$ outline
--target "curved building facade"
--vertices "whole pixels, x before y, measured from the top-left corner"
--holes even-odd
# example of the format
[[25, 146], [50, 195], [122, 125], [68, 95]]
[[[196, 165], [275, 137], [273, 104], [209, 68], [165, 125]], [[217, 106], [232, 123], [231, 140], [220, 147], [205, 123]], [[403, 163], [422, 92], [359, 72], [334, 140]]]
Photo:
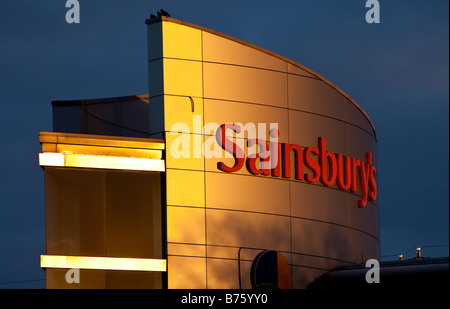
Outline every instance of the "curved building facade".
[[[307, 156], [319, 163], [319, 137], [327, 142], [321, 152], [327, 151], [357, 160], [371, 166], [376, 166], [376, 135], [371, 121], [360, 107], [338, 88], [314, 72], [292, 61], [262, 49], [213, 31], [170, 19], [149, 24], [150, 122], [156, 123], [152, 117], [165, 120], [150, 133], [161, 134], [166, 141], [168, 282], [170, 287], [223, 288], [250, 287], [249, 273], [255, 257], [263, 250], [274, 250], [283, 254], [290, 265], [293, 287], [305, 287], [323, 272], [346, 263], [357, 263], [379, 256], [378, 206], [375, 200], [369, 200], [364, 208], [359, 205], [363, 192], [359, 167], [343, 162], [344, 170], [349, 168], [354, 179], [355, 192], [341, 189], [336, 181], [325, 186], [320, 180], [306, 181], [306, 175], [316, 178], [318, 172], [307, 167]], [[278, 144], [299, 145], [303, 151], [290, 150], [289, 157], [280, 152], [279, 163], [287, 165], [287, 156], [291, 162], [291, 177], [267, 175], [253, 175], [245, 165], [233, 172], [225, 172], [218, 168], [218, 162], [224, 162], [226, 166], [234, 166], [236, 158], [205, 158], [205, 153], [195, 158], [194, 147], [197, 137], [207, 142], [216, 131], [208, 129], [208, 124], [256, 124], [264, 124], [268, 132], [271, 124], [276, 124], [279, 132]], [[171, 158], [171, 142], [180, 139], [181, 134], [186, 134], [192, 146], [189, 158]], [[180, 123], [193, 124], [181, 133], [175, 123]], [[227, 129], [228, 139], [238, 138], [234, 129]], [[303, 166], [296, 178], [295, 169], [299, 165]], [[201, 121], [196, 127], [194, 115]], [[371, 153], [371, 163], [367, 161], [367, 153]], [[328, 174], [327, 179], [332, 181], [333, 175]], [[303, 160], [296, 160], [296, 156], [303, 156]]]
[[[163, 153], [156, 158], [147, 153], [147, 159], [163, 161], [146, 170], [135, 171], [160, 175], [160, 183], [147, 182], [152, 190], [160, 190], [161, 198], [141, 196], [153, 201], [153, 215], [148, 215], [149, 220], [135, 221], [144, 226], [142, 239], [152, 234], [152, 247], [145, 252], [128, 253], [117, 244], [116, 253], [97, 253], [101, 255], [165, 260], [167, 264], [161, 276], [152, 276], [152, 287], [184, 288], [255, 288], [266, 286], [282, 288], [306, 288], [318, 277], [338, 267], [361, 263], [380, 256], [380, 247], [376, 163], [376, 134], [373, 124], [361, 107], [339, 88], [316, 73], [291, 60], [259, 47], [211, 30], [174, 19], [163, 17], [146, 21], [148, 29], [148, 44], [149, 90], [148, 101], [124, 115], [123, 108], [111, 108], [125, 119], [137, 119], [136, 123], [149, 123], [149, 133], [129, 141], [157, 142], [156, 151]], [[88, 120], [95, 121], [112, 114], [81, 103], [65, 105], [75, 107], [76, 121], [72, 133], [103, 134], [86, 128]], [[65, 166], [61, 169], [98, 169], [109, 170], [111, 166]], [[43, 142], [43, 153], [63, 153], [62, 149], [49, 148], [45, 152]], [[59, 102], [54, 107], [54, 115], [63, 113]], [[116, 151], [115, 156], [134, 157], [140, 154], [122, 154]], [[90, 128], [111, 125], [112, 120]], [[62, 126], [54, 131], [68, 132]], [[106, 105], [116, 104], [111, 101], [102, 101]], [[46, 171], [51, 166], [41, 162]], [[147, 105], [149, 114], [142, 115]], [[79, 250], [74, 255], [87, 255]]]

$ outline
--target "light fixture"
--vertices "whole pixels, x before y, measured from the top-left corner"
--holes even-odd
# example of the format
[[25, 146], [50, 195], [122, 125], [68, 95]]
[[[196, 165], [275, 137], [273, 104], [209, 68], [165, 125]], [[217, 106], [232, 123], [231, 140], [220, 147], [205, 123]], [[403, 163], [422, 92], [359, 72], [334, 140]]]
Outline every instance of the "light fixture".
[[416, 248], [417, 252], [417, 256], [415, 257], [420, 258], [421, 256], [421, 247], [418, 247]]
[[166, 272], [166, 260], [164, 259], [125, 258], [115, 257], [99, 257], [77, 256], [46, 255], [45, 255], [41, 255], [41, 268], [71, 268], [86, 269], [109, 270], [145, 271], [151, 271]]
[[39, 154], [39, 162], [40, 166], [50, 166], [69, 167], [90, 168], [113, 169], [125, 170], [148, 171], [159, 171], [161, 172], [165, 170], [164, 164], [164, 160], [145, 158], [119, 157], [115, 156], [89, 155], [85, 154], [63, 153], [55, 153], [45, 152]]

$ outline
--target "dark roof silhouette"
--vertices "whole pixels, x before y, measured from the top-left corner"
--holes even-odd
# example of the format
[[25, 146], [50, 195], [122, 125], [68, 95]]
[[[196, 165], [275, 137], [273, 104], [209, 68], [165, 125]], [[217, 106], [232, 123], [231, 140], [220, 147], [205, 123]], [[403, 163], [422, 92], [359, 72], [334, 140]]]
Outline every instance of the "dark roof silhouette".
[[161, 12], [161, 16], [163, 16], [170, 17], [170, 14], [166, 11], [162, 9], [159, 11]]

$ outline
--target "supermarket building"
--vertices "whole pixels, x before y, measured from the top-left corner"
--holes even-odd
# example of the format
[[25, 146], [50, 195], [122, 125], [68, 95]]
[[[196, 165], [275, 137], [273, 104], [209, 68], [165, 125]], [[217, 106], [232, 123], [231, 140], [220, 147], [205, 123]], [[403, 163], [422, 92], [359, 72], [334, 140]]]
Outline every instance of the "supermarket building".
[[[41, 256], [41, 265], [46, 271], [46, 288], [306, 288], [322, 275], [338, 267], [349, 266], [380, 258], [379, 214], [377, 192], [377, 175], [376, 132], [369, 117], [355, 101], [328, 80], [296, 62], [254, 45], [209, 29], [166, 17], [147, 20], [149, 84], [149, 94], [103, 99], [62, 101], [53, 101], [53, 132], [40, 132], [39, 140], [42, 145], [39, 161], [45, 172], [46, 219], [46, 254]], [[68, 283], [66, 276], [70, 269], [79, 269], [80, 283]]]

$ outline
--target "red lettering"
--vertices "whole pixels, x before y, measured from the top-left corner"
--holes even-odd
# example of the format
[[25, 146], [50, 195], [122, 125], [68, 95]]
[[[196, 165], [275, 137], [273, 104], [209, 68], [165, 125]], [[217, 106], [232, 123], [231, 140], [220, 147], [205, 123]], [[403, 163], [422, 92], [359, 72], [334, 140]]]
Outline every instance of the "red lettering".
[[[280, 175], [280, 165], [281, 167], [280, 158], [280, 152], [279, 143], [277, 142], [272, 142], [271, 140], [270, 144], [271, 170], [271, 175], [274, 177], [279, 177]], [[271, 138], [276, 138], [277, 139], [279, 135], [279, 130], [277, 129], [271, 129], [269, 133]]]
[[[348, 190], [350, 187], [352, 182], [352, 178], [351, 169], [352, 158], [347, 156], [343, 156], [342, 154], [338, 154], [336, 155], [337, 159], [337, 168], [338, 172], [337, 181], [338, 187], [343, 190]], [[345, 165], [344, 163], [345, 160]]]
[[372, 155], [369, 151], [367, 154], [366, 152], [367, 163], [361, 162], [360, 171], [360, 177], [362, 189], [362, 199], [359, 200], [359, 206], [362, 207], [362, 208], [366, 206], [367, 202], [368, 195], [369, 179], [370, 168], [372, 161]]
[[270, 142], [270, 149], [271, 155], [270, 153], [271, 161], [271, 176], [275, 177], [279, 177], [280, 175], [280, 168], [281, 164], [280, 159], [280, 150], [279, 143]]
[[304, 162], [307, 167], [310, 168], [313, 173], [314, 176], [309, 175], [311, 174], [306, 173], [304, 174], [306, 181], [313, 183], [318, 181], [320, 177], [321, 172], [319, 163], [311, 158], [310, 154], [312, 153], [313, 155], [318, 156], [320, 151], [316, 148], [312, 147], [309, 147], [305, 149], [304, 154]]
[[[245, 163], [248, 172], [254, 175], [263, 175], [276, 177], [291, 178], [292, 170], [291, 159], [293, 153], [295, 180], [305, 180], [313, 184], [320, 180], [324, 186], [332, 186], [335, 182], [341, 190], [353, 192], [358, 192], [358, 182], [361, 186], [361, 197], [358, 204], [362, 208], [366, 207], [368, 200], [375, 200], [377, 196], [376, 169], [372, 164], [372, 153], [367, 152], [365, 161], [327, 151], [326, 137], [318, 137], [318, 148], [312, 147], [302, 148], [299, 144], [279, 143], [275, 141], [266, 141], [262, 139], [248, 139], [247, 147], [257, 146], [257, 151], [245, 158], [244, 151], [239, 146], [226, 136], [227, 128], [239, 134], [242, 130], [242, 126], [238, 124], [223, 124], [216, 130], [216, 139], [221, 148], [233, 155], [235, 161], [233, 166], [229, 166], [222, 162], [217, 163], [218, 169], [225, 172], [235, 172], [240, 170]], [[279, 134], [278, 130], [271, 130], [270, 137], [277, 138]], [[304, 165], [310, 170], [304, 172]]]
[[369, 197], [371, 200], [375, 200], [377, 196], [377, 185], [374, 176], [376, 173], [376, 169], [373, 165], [370, 170], [370, 177], [369, 181], [370, 189]]
[[282, 143], [281, 146], [283, 162], [282, 167], [282, 174], [284, 178], [291, 178], [291, 150], [295, 151], [294, 152], [295, 162], [295, 179], [300, 180], [304, 180], [303, 173], [303, 150], [300, 145], [294, 144]]
[[[246, 161], [246, 165], [247, 169], [251, 174], [256, 175], [270, 175], [270, 169], [268, 165], [270, 164], [270, 160], [269, 149], [266, 149], [270, 146], [268, 144], [265, 140], [257, 139], [249, 139], [248, 142], [248, 146], [251, 147], [258, 144], [259, 152], [256, 153], [249, 156]], [[257, 167], [258, 157], [260, 160], [259, 162], [262, 167], [261, 169]]]
[[361, 182], [362, 192], [362, 199], [359, 200], [359, 207], [366, 207], [367, 203], [367, 197], [368, 197], [370, 173], [372, 162], [372, 155], [370, 152], [366, 152], [367, 163], [361, 162], [360, 171]]
[[356, 175], [357, 169], [361, 164], [361, 161], [357, 159], [353, 158], [352, 159], [352, 174], [351, 189], [350, 187], [351, 192], [356, 192], [357, 190], [357, 179]]
[[223, 124], [216, 130], [216, 139], [219, 145], [225, 150], [231, 153], [235, 159], [235, 164], [231, 167], [227, 166], [224, 162], [217, 162], [217, 168], [225, 172], [234, 172], [239, 171], [242, 167], [245, 161], [244, 157], [244, 153], [242, 149], [233, 142], [226, 138], [226, 130], [230, 129], [236, 132], [236, 133], [240, 133], [242, 129], [240, 125], [234, 124]]
[[[323, 184], [327, 186], [330, 186], [334, 184], [336, 180], [337, 174], [336, 158], [333, 152], [326, 150], [326, 138], [322, 137], [319, 137], [319, 158], [321, 173], [320, 179]], [[329, 173], [326, 171], [329, 164]], [[327, 177], [328, 174], [328, 179]]]

